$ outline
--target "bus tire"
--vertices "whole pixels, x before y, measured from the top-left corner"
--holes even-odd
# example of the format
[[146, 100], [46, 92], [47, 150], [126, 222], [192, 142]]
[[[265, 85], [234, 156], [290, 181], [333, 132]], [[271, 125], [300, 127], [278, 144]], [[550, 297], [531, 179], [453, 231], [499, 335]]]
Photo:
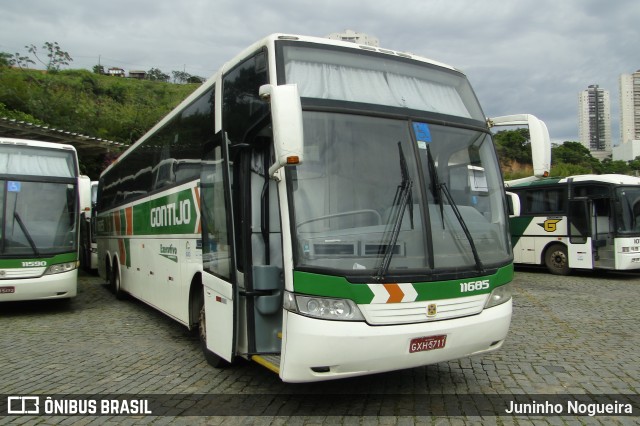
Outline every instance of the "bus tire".
[[218, 355], [208, 349], [206, 343], [206, 320], [204, 302], [200, 308], [199, 321], [198, 325], [200, 342], [204, 357], [208, 364], [216, 368], [221, 368], [225, 367], [229, 365], [229, 363]]
[[121, 284], [121, 280], [118, 267], [115, 263], [111, 269], [111, 273], [110, 277], [111, 283], [111, 287], [117, 300], [124, 300], [126, 297], [126, 293], [122, 289]]
[[571, 271], [569, 267], [567, 248], [562, 244], [554, 244], [549, 246], [545, 252], [545, 265], [551, 274], [560, 275], [569, 275]]

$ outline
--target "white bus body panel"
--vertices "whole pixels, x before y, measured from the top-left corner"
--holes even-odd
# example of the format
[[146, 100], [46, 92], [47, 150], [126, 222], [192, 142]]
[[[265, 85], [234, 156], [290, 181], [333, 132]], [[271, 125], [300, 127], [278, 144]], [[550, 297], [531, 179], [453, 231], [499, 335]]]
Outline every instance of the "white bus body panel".
[[582, 244], [573, 244], [569, 243], [569, 239], [567, 239], [567, 250], [569, 261], [569, 267], [574, 268], [593, 269], [593, 261], [592, 238], [587, 236], [586, 243]]
[[204, 299], [204, 303], [206, 314], [206, 340], [208, 349], [227, 361], [231, 362], [234, 356], [234, 335], [235, 331], [234, 312], [234, 298], [233, 289], [231, 284], [211, 274], [203, 273]]
[[623, 247], [629, 248], [634, 247], [640, 248], [640, 238], [635, 237], [625, 238], [620, 237], [615, 239], [615, 268], [618, 270], [627, 270], [640, 269], [640, 251], [635, 251], [623, 252]]
[[[77, 294], [77, 269], [57, 274], [41, 276], [41, 277], [11, 280], [10, 286], [15, 287], [15, 293], [4, 293], [0, 294], [0, 302], [11, 301], [39, 300], [48, 299], [61, 299], [75, 297]], [[0, 288], [4, 282], [0, 279]]]
[[[508, 332], [512, 310], [512, 300], [487, 310], [477, 315], [437, 322], [372, 327], [364, 322], [329, 321], [310, 318], [285, 311], [284, 318], [283, 348], [280, 369], [280, 376], [284, 382], [308, 382], [344, 378], [418, 367], [489, 352], [500, 348]], [[411, 339], [437, 335], [447, 335], [445, 348], [409, 353]], [[313, 372], [312, 367], [329, 367], [329, 372]]]

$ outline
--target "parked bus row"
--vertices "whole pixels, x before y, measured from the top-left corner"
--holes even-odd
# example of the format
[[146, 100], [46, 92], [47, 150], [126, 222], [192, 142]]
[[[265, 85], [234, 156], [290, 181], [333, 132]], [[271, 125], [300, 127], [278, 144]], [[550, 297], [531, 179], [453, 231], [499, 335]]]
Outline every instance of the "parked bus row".
[[[556, 273], [568, 273], [568, 268], [587, 266], [589, 257], [604, 265], [623, 265], [607, 259], [611, 251], [636, 252], [635, 241], [616, 238], [635, 232], [635, 183], [613, 181], [599, 185], [576, 178], [567, 182], [563, 194], [550, 180], [513, 184], [505, 191], [491, 135], [491, 127], [527, 123], [533, 146], [544, 146], [537, 178], [549, 170], [550, 160], [543, 152], [550, 143], [545, 124], [528, 114], [487, 120], [465, 75], [453, 67], [405, 53], [325, 39], [277, 34], [262, 39], [235, 57], [110, 165], [96, 184], [78, 176], [76, 151], [60, 145], [7, 141], [0, 146], [0, 178], [3, 184], [0, 300], [75, 296], [78, 264], [98, 271], [120, 299], [130, 294], [199, 333], [204, 357], [217, 368], [241, 357], [259, 362], [288, 382], [320, 381], [415, 367], [495, 351], [503, 345], [510, 325], [514, 250], [516, 263], [542, 260]], [[550, 233], [545, 246], [527, 239], [538, 227]], [[50, 275], [70, 277], [67, 289], [54, 288]], [[512, 236], [510, 240], [507, 201], [510, 207]], [[556, 205], [537, 206], [555, 198]], [[574, 252], [583, 263], [571, 261]], [[627, 264], [638, 262], [628, 255]]]

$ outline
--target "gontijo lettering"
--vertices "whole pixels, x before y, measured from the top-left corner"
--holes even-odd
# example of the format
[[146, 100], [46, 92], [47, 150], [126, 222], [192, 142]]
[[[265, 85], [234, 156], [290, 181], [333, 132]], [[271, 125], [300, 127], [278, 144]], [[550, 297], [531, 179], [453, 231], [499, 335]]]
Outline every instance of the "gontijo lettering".
[[171, 226], [176, 225], [189, 224], [191, 220], [191, 204], [189, 199], [180, 201], [178, 204], [172, 203], [150, 209], [150, 223], [152, 228], [155, 227]]

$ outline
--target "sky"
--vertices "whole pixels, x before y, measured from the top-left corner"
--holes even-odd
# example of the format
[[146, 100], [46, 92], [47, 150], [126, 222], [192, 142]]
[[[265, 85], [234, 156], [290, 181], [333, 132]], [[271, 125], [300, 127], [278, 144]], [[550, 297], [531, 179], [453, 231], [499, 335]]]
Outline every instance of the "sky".
[[336, 0], [106, 0], [5, 0], [0, 3], [0, 52], [29, 54], [25, 46], [34, 44], [42, 53], [44, 42], [57, 42], [73, 59], [68, 68], [91, 68], [99, 63], [107, 68], [120, 67], [127, 71], [157, 68], [170, 75], [172, 71], [183, 71], [195, 76], [210, 77], [223, 64], [249, 45], [271, 33], [289, 33], [322, 37], [349, 29], [377, 37], [381, 47], [415, 54], [455, 66], [467, 75], [487, 116], [527, 113], [535, 115], [546, 123], [553, 142], [578, 141], [578, 94], [594, 83], [610, 92], [613, 144], [619, 143], [619, 77], [640, 70], [640, 0], [370, 0], [366, 1]]

